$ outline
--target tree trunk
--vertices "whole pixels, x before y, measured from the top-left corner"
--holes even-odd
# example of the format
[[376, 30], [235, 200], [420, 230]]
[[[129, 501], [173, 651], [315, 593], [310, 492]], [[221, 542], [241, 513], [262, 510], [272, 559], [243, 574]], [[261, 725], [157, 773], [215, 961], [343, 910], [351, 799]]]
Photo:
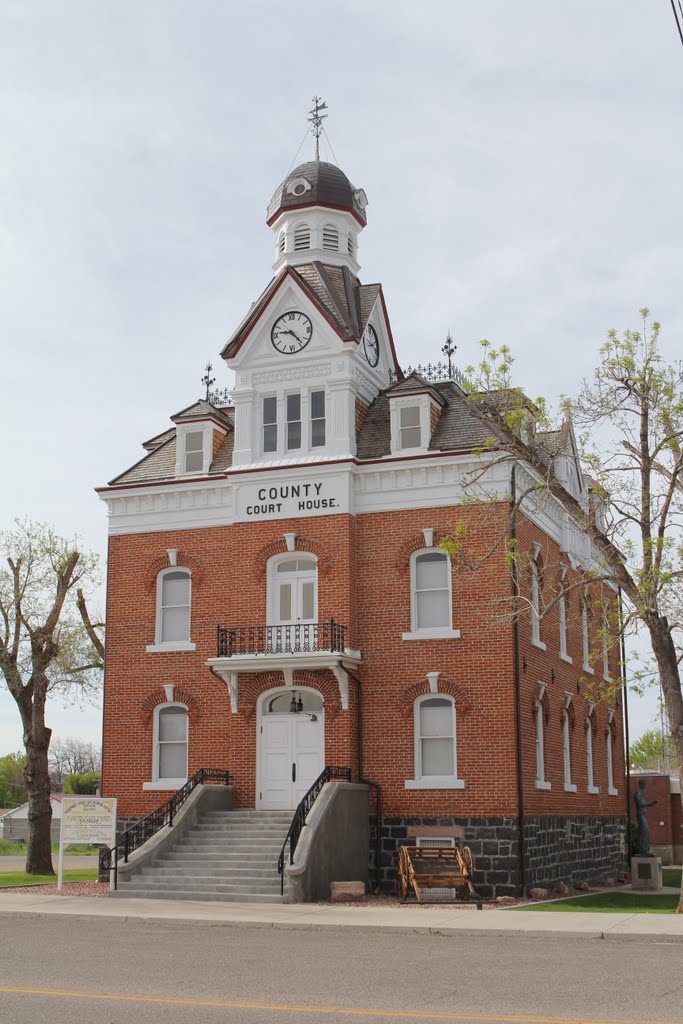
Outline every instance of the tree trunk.
[[[672, 741], [681, 778], [683, 778], [683, 696], [676, 650], [666, 617], [658, 617], [653, 624], [649, 623], [652, 646], [657, 663], [662, 687]], [[676, 911], [683, 914], [683, 876], [679, 903]], [[683, 805], [683, 792], [680, 798]]]
[[45, 725], [45, 698], [34, 691], [33, 700], [29, 698], [22, 702], [21, 709], [24, 731], [23, 737], [27, 760], [24, 772], [24, 777], [28, 791], [28, 833], [26, 867], [26, 874], [54, 875], [51, 852], [51, 829], [52, 813], [50, 795], [51, 790], [48, 766], [48, 754], [51, 732]]

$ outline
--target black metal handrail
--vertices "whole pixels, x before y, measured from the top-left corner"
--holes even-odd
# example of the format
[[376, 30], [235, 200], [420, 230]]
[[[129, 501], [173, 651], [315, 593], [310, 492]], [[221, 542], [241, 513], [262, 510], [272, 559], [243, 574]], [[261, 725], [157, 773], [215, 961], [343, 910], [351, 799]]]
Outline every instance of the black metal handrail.
[[285, 655], [314, 652], [344, 652], [346, 639], [346, 627], [332, 618], [323, 622], [280, 625], [237, 626], [227, 627], [217, 625], [217, 657], [231, 657], [236, 655], [281, 654]]
[[302, 830], [306, 823], [307, 816], [324, 785], [333, 778], [340, 779], [350, 782], [352, 777], [351, 769], [333, 766], [326, 766], [302, 799], [296, 809], [278, 859], [278, 872], [281, 878], [281, 895], [284, 894], [284, 872], [285, 852], [288, 841], [290, 848], [290, 864], [293, 863], [294, 853]]
[[103, 871], [114, 871], [114, 889], [117, 889], [118, 873], [118, 861], [122, 858], [127, 863], [130, 854], [165, 826], [173, 827], [173, 820], [179, 809], [197, 786], [206, 782], [219, 782], [226, 786], [230, 784], [230, 773], [226, 770], [200, 768], [170, 799], [133, 825], [124, 832], [116, 845], [101, 852], [99, 868]]

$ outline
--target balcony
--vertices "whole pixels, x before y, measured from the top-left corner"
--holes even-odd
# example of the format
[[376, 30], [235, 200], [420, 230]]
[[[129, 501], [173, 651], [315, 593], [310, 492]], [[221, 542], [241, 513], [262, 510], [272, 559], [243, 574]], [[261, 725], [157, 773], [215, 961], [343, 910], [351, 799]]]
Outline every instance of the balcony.
[[206, 663], [211, 672], [225, 683], [228, 689], [233, 713], [238, 713], [239, 673], [282, 672], [284, 685], [294, 686], [294, 671], [330, 670], [336, 678], [339, 688], [342, 709], [348, 709], [348, 669], [356, 668], [362, 661], [360, 652], [347, 648], [347, 627], [331, 619], [321, 622], [271, 626], [267, 625], [217, 626], [217, 642], [216, 657], [208, 659]]
[[346, 627], [338, 623], [333, 618], [326, 622], [270, 626], [243, 626], [227, 627], [217, 626], [217, 658], [229, 658], [240, 655], [284, 655], [323, 652], [344, 652]]

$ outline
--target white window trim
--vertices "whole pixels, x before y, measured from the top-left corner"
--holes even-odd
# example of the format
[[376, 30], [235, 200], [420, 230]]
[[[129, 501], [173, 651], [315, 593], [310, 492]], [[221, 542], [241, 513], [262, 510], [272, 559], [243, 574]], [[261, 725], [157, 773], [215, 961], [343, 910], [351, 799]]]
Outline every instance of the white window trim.
[[599, 787], [595, 785], [594, 766], [593, 733], [592, 708], [591, 706], [585, 720], [586, 742], [587, 787], [587, 794], [597, 794], [600, 792]]
[[189, 579], [190, 633], [192, 626], [192, 573], [187, 567], [180, 565], [172, 565], [160, 571], [157, 576], [156, 593], [155, 640], [153, 644], [147, 645], [146, 649], [148, 653], [187, 652], [196, 650], [196, 644], [190, 640], [161, 642], [162, 616], [162, 592], [163, 578], [170, 572], [185, 572]]
[[[328, 389], [323, 382], [307, 388], [299, 387], [277, 392], [265, 392], [259, 396], [258, 425], [258, 454], [265, 459], [274, 459], [278, 458], [297, 459], [311, 454], [319, 456], [328, 450], [331, 443], [331, 407]], [[287, 399], [289, 395], [300, 395], [301, 445], [297, 448], [287, 448], [288, 423], [287, 416]], [[325, 428], [325, 444], [312, 446], [312, 405], [311, 396], [312, 392], [323, 392], [325, 396], [324, 420]], [[264, 442], [264, 399], [275, 398], [276, 406], [276, 449], [266, 452]]]
[[542, 650], [546, 650], [546, 644], [541, 639], [540, 610], [540, 592], [539, 569], [538, 563], [534, 558], [531, 562], [531, 640], [532, 644]]
[[[410, 597], [411, 629], [402, 633], [402, 640], [449, 639], [455, 639], [460, 638], [460, 630], [454, 629], [452, 625], [453, 608], [452, 603], [452, 572], [450, 559], [447, 554], [438, 547], [431, 546], [419, 549], [413, 552], [410, 557]], [[438, 553], [446, 558], [448, 570], [448, 600], [451, 622], [450, 626], [418, 628], [417, 622], [416, 564], [418, 556], [433, 552]]]
[[[395, 455], [411, 455], [427, 453], [431, 438], [431, 409], [432, 403], [428, 394], [408, 395], [394, 398], [390, 398], [390, 415], [391, 453]], [[420, 408], [420, 423], [421, 445], [403, 449], [400, 444], [400, 409], [409, 407]]]
[[562, 726], [563, 756], [563, 766], [564, 780], [563, 787], [564, 791], [573, 793], [577, 792], [577, 785], [571, 782], [571, 746], [570, 723], [569, 709], [572, 699], [572, 694], [566, 693], [564, 702]]
[[594, 674], [594, 668], [589, 664], [590, 652], [589, 632], [588, 623], [588, 611], [585, 597], [582, 598], [581, 617], [583, 659], [582, 670], [590, 674]]
[[609, 628], [609, 617], [606, 609], [603, 609], [602, 622], [602, 650], [603, 672], [603, 680], [607, 682], [611, 682], [612, 678], [609, 671], [609, 646], [608, 642]]
[[[159, 779], [159, 715], [161, 710], [171, 707], [180, 707], [184, 709], [187, 715], [188, 709], [184, 703], [177, 701], [171, 701], [157, 705], [154, 710], [153, 733], [152, 781], [143, 782], [143, 791], [175, 791], [185, 785], [188, 780], [187, 773], [185, 778]], [[186, 754], [189, 762], [189, 716], [187, 716], [187, 724]]]
[[536, 758], [536, 771], [535, 788], [541, 790], [547, 791], [551, 789], [551, 783], [545, 779], [545, 750], [543, 696], [545, 692], [545, 684], [539, 684], [539, 695], [534, 698], [535, 714], [535, 736]]
[[[298, 623], [302, 625], [309, 625], [318, 622], [319, 572], [318, 558], [314, 553], [305, 551], [296, 550], [292, 552], [286, 552], [273, 556], [268, 560], [266, 572], [267, 598], [267, 625], [275, 627], [297, 626], [297, 622], [287, 623], [282, 623], [279, 618], [278, 595], [276, 584], [278, 580], [278, 565], [284, 562], [300, 558], [310, 558], [317, 564], [315, 574], [310, 570], [310, 579], [315, 583], [314, 598], [314, 619]], [[291, 577], [297, 577], [304, 574], [303, 570], [301, 574], [292, 572]]]
[[572, 664], [572, 659], [568, 652], [567, 642], [568, 638], [567, 623], [567, 596], [564, 586], [564, 582], [567, 572], [567, 567], [562, 565], [561, 572], [561, 588], [558, 605], [558, 610], [560, 637], [560, 647], [559, 658], [569, 664]]
[[[176, 425], [176, 477], [189, 478], [206, 475], [209, 471], [213, 456], [213, 436], [215, 428], [211, 422], [194, 422]], [[201, 471], [194, 470], [189, 472], [185, 470], [185, 449], [186, 437], [188, 433], [198, 433], [202, 432], [202, 452], [203, 458]]]
[[[450, 695], [430, 692], [417, 698], [414, 704], [414, 770], [415, 778], [405, 780], [405, 790], [425, 790], [429, 789], [452, 790], [465, 789], [465, 781], [457, 776], [458, 765], [457, 756], [457, 725], [455, 701]], [[438, 697], [451, 703], [453, 728], [454, 768], [454, 776], [421, 776], [420, 725], [420, 707], [423, 702]]]
[[606, 749], [607, 765], [608, 787], [607, 792], [609, 796], [618, 796], [618, 790], [614, 785], [613, 747], [611, 727], [614, 717], [614, 710], [609, 708], [608, 715], [608, 728], [606, 738]]

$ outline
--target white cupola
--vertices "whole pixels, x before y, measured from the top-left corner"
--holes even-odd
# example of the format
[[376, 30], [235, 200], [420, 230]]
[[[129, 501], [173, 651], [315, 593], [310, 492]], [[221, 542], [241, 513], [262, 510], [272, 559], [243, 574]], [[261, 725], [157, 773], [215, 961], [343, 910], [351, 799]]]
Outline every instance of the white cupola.
[[357, 258], [357, 242], [359, 233], [366, 224], [367, 197], [362, 189], [355, 189], [347, 177], [336, 165], [318, 160], [314, 160], [300, 165], [291, 171], [273, 195], [267, 211], [267, 224], [274, 231], [276, 252], [273, 268], [276, 274], [288, 267], [317, 261], [336, 266], [347, 266], [355, 276], [360, 268]]

